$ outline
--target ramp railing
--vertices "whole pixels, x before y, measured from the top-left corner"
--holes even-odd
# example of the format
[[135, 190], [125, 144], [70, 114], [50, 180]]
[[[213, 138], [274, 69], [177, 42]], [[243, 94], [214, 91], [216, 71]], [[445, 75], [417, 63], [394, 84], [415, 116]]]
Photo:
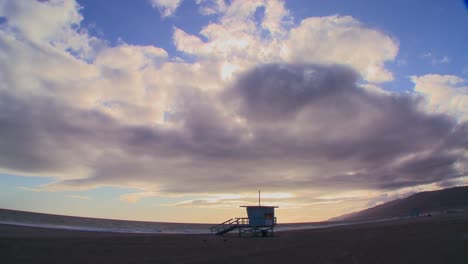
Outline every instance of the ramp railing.
[[242, 226], [248, 226], [249, 224], [249, 218], [234, 218], [226, 221], [222, 223], [212, 227], [210, 229], [211, 232], [217, 234], [223, 234]]

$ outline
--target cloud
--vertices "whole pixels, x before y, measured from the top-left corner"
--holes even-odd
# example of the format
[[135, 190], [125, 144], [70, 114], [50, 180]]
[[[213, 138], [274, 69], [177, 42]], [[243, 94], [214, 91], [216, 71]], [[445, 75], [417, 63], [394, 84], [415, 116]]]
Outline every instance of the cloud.
[[408, 61], [405, 59], [398, 59], [396, 62], [398, 66], [404, 66], [408, 64]]
[[80, 200], [90, 200], [92, 199], [88, 196], [78, 195], [67, 195], [67, 197]]
[[380, 82], [389, 81], [393, 79], [392, 73], [384, 68], [384, 62], [395, 59], [398, 49], [398, 43], [390, 37], [383, 34], [379, 31], [367, 28], [354, 18], [347, 16], [331, 16], [325, 17], [308, 18], [302, 21], [298, 27], [291, 29], [289, 38], [283, 47], [284, 56], [287, 61], [295, 62], [322, 63], [337, 63], [349, 65], [358, 70], [361, 74], [363, 78], [371, 82]]
[[70, 37], [68, 34], [78, 34], [67, 27], [62, 27], [62, 25], [78, 25], [83, 18], [78, 11], [78, 6], [76, 1], [66, 1], [50, 1], [46, 2], [34, 1], [24, 2], [4, 1], [0, 7], [0, 12], [1, 16], [8, 17], [7, 22], [11, 28], [18, 31], [29, 39], [36, 42], [57, 40], [58, 38], [63, 36]]
[[446, 64], [450, 63], [451, 59], [447, 56], [443, 56], [438, 62], [437, 60], [437, 63], [442, 64]]
[[[258, 67], [242, 75], [227, 91], [216, 96], [190, 94], [190, 101], [183, 103], [173, 128], [166, 129], [163, 125], [157, 126], [126, 125], [100, 112], [77, 110], [36, 97], [33, 104], [2, 95], [2, 144], [16, 145], [5, 148], [1, 156], [2, 167], [24, 171], [48, 172], [58, 174], [68, 171], [90, 171], [75, 179], [64, 179], [48, 187], [52, 189], [92, 187], [106, 185], [121, 185], [144, 188], [163, 193], [205, 192], [242, 190], [252, 185], [267, 186], [270, 190], [316, 188], [394, 188], [447, 180], [457, 175], [456, 162], [466, 164], [466, 125], [457, 123], [445, 115], [428, 114], [417, 109], [418, 100], [409, 96], [368, 93], [355, 84], [357, 75], [349, 69], [339, 66], [273, 64]], [[44, 148], [48, 154], [42, 155]]]
[[79, 12], [80, 8], [78, 4], [73, 0], [54, 0], [50, 1], [4, 1], [0, 6], [0, 16], [5, 17], [8, 25], [7, 31], [12, 35], [25, 38], [34, 45], [50, 45], [61, 50], [69, 50], [76, 56], [83, 58], [88, 58], [93, 55], [94, 50], [103, 45], [102, 41], [89, 35], [85, 29], [76, 30], [83, 18]]
[[230, 92], [229, 96], [240, 99], [233, 102], [239, 105], [238, 112], [250, 119], [277, 121], [285, 118], [291, 120], [305, 107], [328, 96], [333, 96], [342, 91], [341, 85], [353, 86], [358, 77], [356, 73], [345, 67], [334, 66], [273, 64], [255, 68], [250, 72], [241, 77]]
[[[239, 194], [214, 194], [196, 199], [183, 200], [183, 201], [171, 204], [166, 204], [166, 206], [185, 207], [212, 208], [237, 208], [244, 205], [255, 204], [259, 201], [257, 196], [251, 194], [241, 193]], [[333, 201], [323, 201], [316, 199], [311, 199], [309, 198], [304, 200], [305, 197], [298, 197], [290, 193], [269, 193], [261, 195], [261, 204], [263, 205], [278, 206], [285, 209], [297, 208], [299, 207], [320, 204], [326, 203], [341, 202], [337, 200]]]
[[137, 193], [132, 193], [126, 194], [120, 197], [120, 200], [130, 203], [134, 203], [144, 198], [150, 197], [154, 197], [159, 195], [158, 193], [152, 192], [135, 192]]
[[426, 52], [428, 53], [424, 53], [421, 57], [424, 59], [430, 60], [430, 61], [432, 65], [448, 64], [452, 61], [451, 60], [448, 56], [444, 56], [440, 57], [440, 58], [430, 52]]
[[[113, 69], [124, 69], [139, 70], [144, 68], [158, 61], [162, 62], [166, 60], [168, 56], [167, 52], [163, 49], [152, 46], [134, 46], [126, 44], [123, 44], [116, 47], [106, 49], [99, 53], [97, 57], [94, 62], [96, 64]], [[122, 58], [127, 58], [127, 60], [122, 60]]]
[[466, 75], [467, 73], [468, 75], [468, 67], [464, 67], [462, 71], [462, 73]]
[[[228, 61], [240, 71], [245, 70], [256, 64], [274, 62], [303, 63], [344, 64], [352, 67], [358, 71], [364, 79], [370, 82], [385, 82], [393, 79], [392, 73], [383, 66], [385, 62], [395, 59], [398, 49], [398, 44], [396, 40], [376, 30], [369, 28], [350, 16], [334, 16], [306, 18], [298, 25], [294, 25], [292, 15], [285, 9], [283, 1], [234, 1], [220, 17], [218, 21], [209, 24], [201, 30], [199, 36], [186, 33], [183, 29], [175, 28], [174, 41], [178, 50], [195, 56], [202, 60], [219, 61]], [[263, 8], [264, 14], [260, 21], [256, 21], [255, 12]]]
[[[0, 28], [0, 169], [16, 175], [54, 176], [55, 182], [42, 186], [40, 190], [83, 190], [104, 186], [123, 186], [139, 190], [120, 199], [134, 203], [143, 197], [195, 194], [239, 193], [257, 186], [272, 192], [305, 193], [302, 204], [319, 204], [325, 201], [315, 198], [326, 193], [351, 190], [390, 190], [459, 179], [466, 170], [468, 125], [454, 116], [452, 111], [430, 111], [423, 107], [427, 103], [421, 95], [377, 92], [379, 88], [370, 82], [380, 82], [391, 79], [391, 74], [384, 66], [385, 61], [394, 59], [398, 46], [395, 40], [376, 30], [368, 28], [354, 18], [337, 16], [308, 18], [298, 25], [291, 24], [291, 15], [279, 1], [235, 1], [219, 12], [219, 19], [203, 28], [199, 36], [189, 34], [179, 28], [174, 28], [174, 40], [177, 50], [194, 55], [193, 61], [175, 60], [163, 48], [122, 43], [112, 47], [90, 36], [79, 27], [80, 16], [55, 21], [62, 26], [38, 36], [29, 31], [7, 13], [7, 23]], [[70, 6], [50, 2], [37, 4], [58, 7], [57, 12], [68, 11], [79, 14], [79, 7], [72, 1]], [[88, 51], [79, 56], [71, 50], [75, 42], [54, 40], [77, 36], [81, 47], [89, 47]], [[452, 87], [461, 84], [444, 78], [428, 83]], [[263, 21], [254, 21], [254, 14], [259, 7], [265, 8]], [[17, 1], [9, 1], [10, 6], [18, 5], [25, 14], [32, 11]], [[301, 204], [298, 197], [292, 203]]]
[[[334, 205], [354, 201], [365, 200], [374, 198], [378, 196], [377, 192], [373, 193], [354, 191], [352, 192], [345, 192], [340, 194], [328, 195], [319, 195], [311, 196], [311, 193], [298, 193], [294, 194], [288, 193], [272, 193], [262, 194], [261, 201], [261, 205], [277, 206], [284, 210], [308, 207], [313, 208], [319, 206]], [[240, 206], [256, 204], [258, 201], [258, 197], [254, 195], [242, 193], [243, 194], [230, 194], [202, 196], [201, 198], [184, 200], [183, 201], [171, 204], [167, 204], [164, 206], [185, 207], [208, 208], [237, 208]]]
[[182, 2], [182, 0], [150, 0], [153, 7], [155, 7], [159, 9], [160, 13], [163, 18], [170, 16], [174, 14], [176, 10]]
[[416, 92], [424, 96], [427, 110], [435, 112], [446, 113], [455, 116], [464, 121], [468, 120], [468, 86], [466, 85], [467, 81], [457, 76], [451, 75], [427, 74], [429, 75], [417, 76], [410, 76], [411, 80], [414, 82], [415, 86], [414, 88]]
[[200, 6], [199, 10], [202, 15], [212, 15], [221, 14], [227, 11], [227, 6], [225, 0], [196, 0], [196, 3]]
[[34, 188], [23, 186], [18, 186], [17, 189], [25, 191], [36, 192], [42, 192], [43, 190], [44, 189], [38, 188]]

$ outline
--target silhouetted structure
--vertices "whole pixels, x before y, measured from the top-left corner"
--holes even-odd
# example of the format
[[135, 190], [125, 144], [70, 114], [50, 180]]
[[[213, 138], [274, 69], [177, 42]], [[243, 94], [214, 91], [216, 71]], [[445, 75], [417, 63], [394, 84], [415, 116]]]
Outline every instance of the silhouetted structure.
[[217, 235], [223, 235], [229, 232], [236, 230], [238, 231], [239, 236], [246, 234], [260, 235], [263, 236], [273, 235], [274, 228], [277, 222], [274, 211], [277, 206], [260, 206], [260, 192], [259, 190], [259, 206], [240, 206], [246, 208], [248, 217], [238, 218], [233, 218], [211, 228], [211, 232]]
[[411, 213], [410, 211], [410, 216], [413, 217], [418, 217], [420, 214], [420, 209], [418, 208], [412, 208]]

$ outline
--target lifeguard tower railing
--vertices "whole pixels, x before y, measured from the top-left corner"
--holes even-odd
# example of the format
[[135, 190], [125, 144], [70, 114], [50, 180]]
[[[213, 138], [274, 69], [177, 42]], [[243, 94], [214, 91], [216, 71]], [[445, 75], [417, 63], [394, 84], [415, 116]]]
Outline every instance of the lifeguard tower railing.
[[[240, 237], [244, 233], [255, 233], [255, 234], [259, 233], [266, 234], [267, 231], [273, 232], [273, 228], [277, 223], [276, 217], [266, 220], [263, 218], [259, 219], [239, 218], [233, 218], [226, 221], [220, 224], [214, 226], [210, 228], [211, 232], [217, 235], [222, 235], [237, 229]], [[250, 220], [252, 220], [252, 224], [251, 225]]]

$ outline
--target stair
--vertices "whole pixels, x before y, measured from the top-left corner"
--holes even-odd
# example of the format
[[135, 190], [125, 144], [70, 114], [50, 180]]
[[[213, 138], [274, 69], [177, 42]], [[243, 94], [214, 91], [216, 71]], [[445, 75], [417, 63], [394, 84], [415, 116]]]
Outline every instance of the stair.
[[222, 223], [212, 227], [210, 229], [211, 232], [217, 235], [222, 235], [227, 233], [238, 228], [248, 226], [249, 222], [248, 218], [234, 218], [226, 221]]

